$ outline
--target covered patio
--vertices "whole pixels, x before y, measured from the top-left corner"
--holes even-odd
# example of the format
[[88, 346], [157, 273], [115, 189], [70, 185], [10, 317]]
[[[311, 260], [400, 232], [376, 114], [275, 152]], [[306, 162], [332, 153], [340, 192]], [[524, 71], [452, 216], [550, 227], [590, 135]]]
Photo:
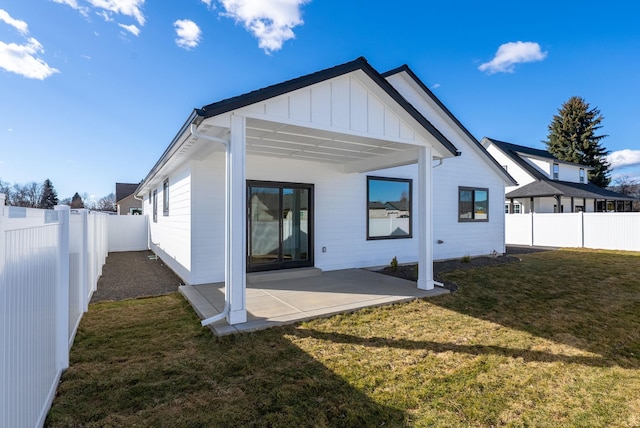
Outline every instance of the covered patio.
[[[231, 325], [224, 319], [209, 325], [210, 329], [218, 336], [269, 328], [274, 326], [293, 323], [317, 317], [324, 317], [340, 313], [349, 312], [363, 308], [403, 302], [419, 298], [429, 297], [447, 294], [449, 290], [437, 286], [430, 290], [417, 289], [414, 282], [362, 269], [352, 269], [323, 272], [316, 268], [305, 268], [285, 271], [248, 274], [246, 292], [247, 322]], [[180, 291], [189, 302], [201, 319], [206, 319], [221, 312], [225, 304], [224, 283], [180, 286]]]

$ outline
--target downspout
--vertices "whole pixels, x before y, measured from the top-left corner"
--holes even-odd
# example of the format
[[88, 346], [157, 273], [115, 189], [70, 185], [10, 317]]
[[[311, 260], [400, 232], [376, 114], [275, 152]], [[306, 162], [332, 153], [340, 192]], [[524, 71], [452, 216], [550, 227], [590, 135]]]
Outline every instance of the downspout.
[[208, 318], [201, 321], [201, 326], [206, 326], [221, 320], [225, 318], [228, 314], [230, 309], [229, 297], [230, 293], [229, 275], [231, 259], [230, 257], [231, 243], [229, 234], [230, 220], [230, 196], [229, 187], [231, 170], [230, 165], [230, 147], [229, 142], [223, 139], [199, 133], [196, 124], [192, 123], [190, 126], [190, 134], [194, 137], [217, 143], [223, 144], [226, 150], [225, 163], [225, 252], [225, 302], [222, 312], [214, 316]]

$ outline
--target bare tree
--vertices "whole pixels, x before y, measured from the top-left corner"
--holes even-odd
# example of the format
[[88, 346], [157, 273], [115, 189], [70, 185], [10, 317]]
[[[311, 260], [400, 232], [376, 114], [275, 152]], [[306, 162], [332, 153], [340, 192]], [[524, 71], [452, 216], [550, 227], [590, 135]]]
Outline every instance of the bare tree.
[[94, 205], [94, 209], [99, 211], [112, 212], [116, 212], [116, 207], [115, 194], [111, 192], [110, 194], [99, 199]]

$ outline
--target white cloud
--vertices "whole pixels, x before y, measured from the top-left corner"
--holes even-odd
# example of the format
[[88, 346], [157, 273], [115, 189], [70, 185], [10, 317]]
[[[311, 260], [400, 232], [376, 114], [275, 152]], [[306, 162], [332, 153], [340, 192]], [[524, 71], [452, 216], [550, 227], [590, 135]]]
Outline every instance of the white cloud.
[[25, 35], [25, 36], [29, 34], [28, 28], [28, 24], [24, 21], [12, 18], [9, 13], [2, 9], [0, 9], [0, 21], [4, 22], [14, 28], [20, 32], [20, 34]]
[[279, 50], [285, 41], [295, 38], [292, 28], [303, 24], [300, 7], [310, 0], [220, 0], [226, 12], [222, 15], [234, 18], [237, 22], [241, 22], [246, 30], [253, 34], [259, 41], [259, 46], [267, 53]]
[[145, 24], [145, 18], [141, 9], [144, 4], [145, 0], [88, 0], [88, 3], [97, 8], [110, 12], [134, 18], [141, 27]]
[[215, 9], [215, 5], [213, 4], [213, 0], [201, 0], [201, 2], [207, 6], [207, 7], [211, 9]]
[[623, 149], [618, 151], [613, 152], [607, 156], [607, 160], [610, 164], [612, 168], [616, 168], [635, 165], [640, 165], [640, 150]]
[[437, 83], [433, 85], [432, 84], [431, 89], [436, 89], [440, 87], [441, 85], [438, 83]]
[[140, 32], [140, 29], [136, 26], [132, 24], [132, 25], [117, 24], [119, 25], [119, 26], [132, 34], [136, 36], [138, 36]]
[[479, 66], [479, 71], [486, 71], [489, 75], [500, 72], [513, 73], [516, 64], [523, 63], [541, 61], [547, 56], [547, 52], [542, 52], [539, 44], [534, 42], [526, 42], [518, 41], [516, 42], [509, 42], [501, 45], [498, 49], [494, 57], [490, 62], [484, 63]]
[[7, 43], [0, 41], [0, 67], [6, 70], [23, 76], [29, 78], [42, 80], [60, 71], [51, 67], [37, 56], [45, 51], [42, 46], [36, 39], [31, 37], [27, 39], [25, 44]]
[[201, 39], [201, 31], [196, 23], [187, 19], [175, 21], [173, 25], [176, 31], [177, 37], [175, 41], [178, 46], [184, 49], [189, 50], [197, 47]]
[[29, 78], [42, 80], [60, 71], [49, 66], [46, 62], [39, 58], [39, 54], [43, 53], [44, 49], [40, 42], [34, 38], [29, 36], [28, 23], [11, 17], [9, 13], [0, 8], [0, 20], [14, 28], [25, 38], [23, 43], [5, 43], [0, 40], [0, 68], [23, 76]]
[[78, 4], [77, 0], [51, 0], [56, 3], [67, 5], [76, 10], [80, 12], [83, 16], [88, 16], [89, 8], [82, 6]]

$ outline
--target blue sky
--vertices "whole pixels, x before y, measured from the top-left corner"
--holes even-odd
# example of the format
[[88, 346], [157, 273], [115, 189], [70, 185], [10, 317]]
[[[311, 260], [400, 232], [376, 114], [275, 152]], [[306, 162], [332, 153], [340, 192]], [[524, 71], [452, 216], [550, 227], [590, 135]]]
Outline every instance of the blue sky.
[[613, 176], [625, 174], [640, 180], [640, 7], [635, 2], [557, 1], [432, 2], [423, 0], [392, 3], [379, 1], [287, 0], [0, 0], [0, 180], [16, 184], [51, 179], [61, 198], [84, 192], [99, 197], [115, 191], [115, 182], [137, 182], [144, 178], [194, 108], [365, 56], [380, 73], [407, 63], [476, 138], [485, 136], [542, 149], [552, 117], [570, 96], [580, 96], [603, 113], [602, 144], [612, 152]]

